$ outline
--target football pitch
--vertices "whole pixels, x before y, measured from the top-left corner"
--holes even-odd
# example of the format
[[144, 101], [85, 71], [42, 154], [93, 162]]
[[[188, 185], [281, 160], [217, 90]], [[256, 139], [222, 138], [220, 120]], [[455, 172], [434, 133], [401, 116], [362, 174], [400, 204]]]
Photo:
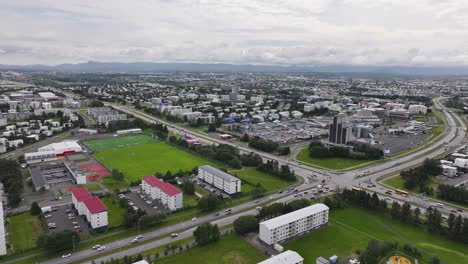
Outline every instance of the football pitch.
[[175, 173], [180, 170], [187, 171], [199, 166], [209, 164], [213, 165], [213, 163], [198, 156], [193, 155], [187, 152], [165, 143], [153, 140], [153, 143], [125, 147], [113, 148], [101, 151], [95, 153], [95, 158], [105, 165], [109, 170], [117, 169], [124, 173], [125, 177], [128, 181], [134, 181], [148, 175], [152, 175], [156, 172], [166, 173], [168, 171]]
[[137, 135], [133, 136], [122, 136], [105, 139], [92, 140], [88, 140], [83, 142], [88, 148], [96, 152], [102, 151], [115, 148], [119, 148], [144, 144], [145, 144], [157, 141], [151, 137], [147, 135]]

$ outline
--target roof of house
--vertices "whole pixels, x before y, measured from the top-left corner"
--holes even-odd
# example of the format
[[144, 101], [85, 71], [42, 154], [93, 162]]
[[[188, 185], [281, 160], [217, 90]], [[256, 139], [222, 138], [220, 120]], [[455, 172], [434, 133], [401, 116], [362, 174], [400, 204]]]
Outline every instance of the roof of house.
[[101, 213], [99, 212], [107, 211], [107, 209], [106, 207], [101, 200], [97, 197], [92, 197], [83, 201], [84, 205], [87, 207], [88, 211], [92, 214]]
[[273, 229], [280, 226], [293, 222], [308, 216], [311, 215], [327, 210], [329, 210], [329, 207], [324, 204], [318, 203], [292, 212], [260, 223], [261, 225], [265, 225], [268, 229]]
[[90, 198], [92, 198], [92, 196], [87, 189], [83, 187], [84, 188], [73, 188], [71, 191], [72, 194], [78, 202], [82, 202]]
[[240, 179], [227, 173], [216, 168], [210, 165], [202, 165], [204, 166], [200, 166], [199, 169], [202, 169], [216, 176], [221, 178], [226, 181], [231, 182], [235, 182], [240, 181]]
[[183, 192], [174, 186], [168, 183], [166, 183], [162, 181], [154, 176], [144, 176], [142, 180], [148, 183], [150, 186], [155, 187], [156, 187], [169, 196], [173, 196], [181, 193]]
[[259, 264], [274, 264], [293, 263], [298, 263], [304, 260], [297, 252], [289, 250], [277, 255], [258, 263]]

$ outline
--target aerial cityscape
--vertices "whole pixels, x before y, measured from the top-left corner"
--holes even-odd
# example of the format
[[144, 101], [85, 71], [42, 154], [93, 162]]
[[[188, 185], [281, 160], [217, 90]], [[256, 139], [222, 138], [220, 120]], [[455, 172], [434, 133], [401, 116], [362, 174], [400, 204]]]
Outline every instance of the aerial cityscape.
[[466, 5], [464, 1], [280, 1], [97, 1], [25, 1], [1, 3], [0, 21], [9, 25], [0, 35], [0, 264], [42, 263], [135, 264], [203, 263], [214, 264], [468, 264], [468, 66]]

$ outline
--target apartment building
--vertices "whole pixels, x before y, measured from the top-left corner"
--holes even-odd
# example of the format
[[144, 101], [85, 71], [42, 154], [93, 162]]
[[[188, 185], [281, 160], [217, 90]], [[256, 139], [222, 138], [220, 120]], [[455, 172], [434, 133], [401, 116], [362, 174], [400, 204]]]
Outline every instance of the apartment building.
[[86, 188], [75, 188], [71, 190], [72, 196], [72, 202], [79, 215], [84, 215], [92, 229], [99, 229], [104, 228], [108, 226], [108, 214], [106, 206], [102, 202], [98, 197], [92, 196]]
[[3, 204], [3, 186], [0, 182], [0, 257], [1, 255], [5, 255], [7, 254], [6, 245], [6, 231], [4, 223]]
[[323, 204], [315, 204], [292, 212], [275, 218], [261, 222], [260, 225], [259, 239], [269, 245], [283, 242], [289, 239], [303, 234], [315, 229], [317, 229], [327, 224], [328, 222], [329, 207]]
[[162, 204], [168, 207], [171, 211], [179, 209], [183, 207], [183, 194], [181, 190], [170, 184], [164, 182], [157, 178], [153, 176], [147, 176], [142, 178], [142, 190], [147, 194], [153, 199], [159, 200]]
[[235, 194], [241, 192], [241, 181], [240, 179], [229, 174], [225, 172], [215, 168], [209, 165], [205, 165], [198, 168], [198, 175], [197, 177], [212, 185], [230, 195]]

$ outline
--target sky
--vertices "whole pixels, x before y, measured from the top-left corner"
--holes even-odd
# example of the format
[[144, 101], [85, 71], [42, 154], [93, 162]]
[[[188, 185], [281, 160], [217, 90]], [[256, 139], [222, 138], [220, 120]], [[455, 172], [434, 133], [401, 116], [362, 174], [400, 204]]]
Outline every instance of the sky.
[[44, 64], [51, 65], [92, 61], [119, 62], [183, 62], [288, 65], [325, 65], [452, 66], [468, 65], [468, 0], [232, 0], [41, 0], [0, 0], [0, 64]]

